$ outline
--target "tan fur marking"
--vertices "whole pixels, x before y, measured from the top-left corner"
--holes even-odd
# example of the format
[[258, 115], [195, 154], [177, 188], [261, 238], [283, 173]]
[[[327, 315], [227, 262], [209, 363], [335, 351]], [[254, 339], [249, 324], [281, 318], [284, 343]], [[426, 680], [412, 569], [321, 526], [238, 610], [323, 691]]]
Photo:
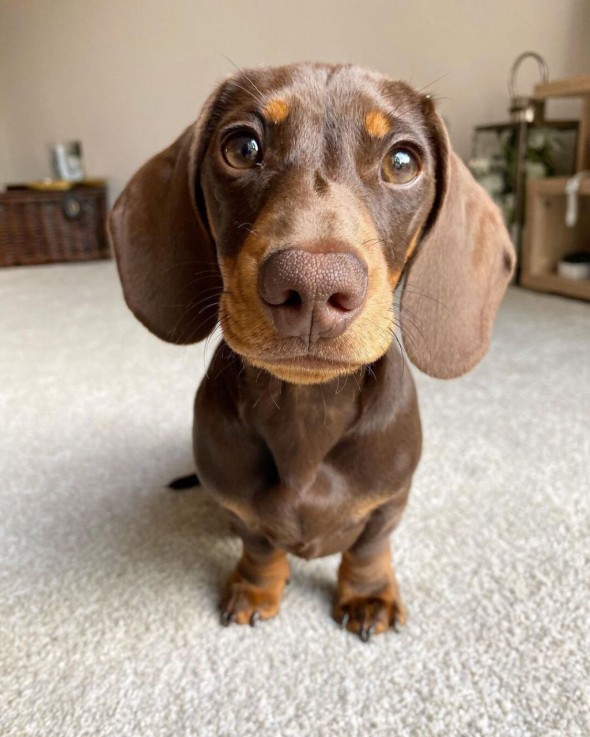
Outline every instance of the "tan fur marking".
[[370, 497], [369, 499], [361, 501], [357, 504], [355, 504], [352, 510], [352, 514], [355, 520], [362, 521], [366, 521], [370, 514], [374, 512], [379, 507], [388, 499], [384, 498], [380, 498]]
[[275, 99], [268, 102], [263, 109], [263, 114], [272, 122], [276, 125], [282, 123], [288, 116], [290, 109], [288, 103], [282, 99]]
[[333, 618], [340, 623], [346, 613], [346, 629], [356, 633], [361, 633], [363, 629], [371, 628], [371, 632], [378, 634], [387, 630], [392, 625], [405, 623], [407, 614], [401, 598], [391, 561], [390, 547], [388, 542], [382, 550], [367, 558], [359, 558], [350, 550], [343, 554], [338, 577], [338, 587], [333, 612]]
[[299, 368], [296, 366], [291, 367], [267, 363], [263, 361], [255, 359], [250, 359], [250, 361], [255, 367], [264, 369], [271, 373], [281, 380], [296, 384], [312, 384], [325, 383], [331, 381], [339, 376], [353, 373], [359, 369], [361, 365], [351, 364], [348, 366], [330, 368], [325, 371]]
[[405, 261], [407, 262], [412, 255], [415, 249], [422, 231], [421, 225], [414, 234], [411, 240], [406, 252]]
[[399, 281], [400, 275], [401, 275], [401, 271], [397, 270], [389, 272], [388, 277], [388, 281], [391, 288], [393, 290], [395, 289]]
[[365, 127], [369, 135], [375, 138], [379, 138], [383, 137], [389, 133], [391, 129], [390, 123], [386, 116], [381, 111], [371, 111], [365, 115]]
[[[404, 260], [404, 264], [408, 262], [415, 250], [422, 232], [422, 224], [416, 231], [412, 237], [408, 246]], [[395, 289], [399, 281], [401, 275], [401, 271], [397, 271], [389, 274], [389, 281], [392, 288]]]
[[276, 550], [264, 558], [252, 556], [245, 547], [242, 557], [236, 569], [228, 581], [222, 598], [221, 605], [222, 612], [232, 621], [238, 624], [254, 624], [253, 615], [263, 620], [277, 615], [280, 608], [280, 603], [286, 583], [289, 577], [289, 565], [285, 551]]

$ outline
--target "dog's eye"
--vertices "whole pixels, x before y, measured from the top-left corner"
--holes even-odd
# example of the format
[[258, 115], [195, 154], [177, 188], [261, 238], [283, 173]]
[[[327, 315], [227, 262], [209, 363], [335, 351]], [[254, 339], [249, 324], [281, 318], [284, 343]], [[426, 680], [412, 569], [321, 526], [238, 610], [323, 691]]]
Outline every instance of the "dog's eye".
[[247, 169], [252, 168], [260, 162], [261, 158], [261, 146], [256, 136], [250, 132], [246, 131], [240, 131], [232, 134], [225, 138], [222, 145], [222, 151], [224, 159], [229, 166], [236, 169]]
[[420, 164], [418, 158], [411, 150], [401, 147], [395, 147], [388, 152], [383, 161], [382, 166], [382, 176], [384, 180], [392, 184], [407, 184], [416, 178], [420, 171]]

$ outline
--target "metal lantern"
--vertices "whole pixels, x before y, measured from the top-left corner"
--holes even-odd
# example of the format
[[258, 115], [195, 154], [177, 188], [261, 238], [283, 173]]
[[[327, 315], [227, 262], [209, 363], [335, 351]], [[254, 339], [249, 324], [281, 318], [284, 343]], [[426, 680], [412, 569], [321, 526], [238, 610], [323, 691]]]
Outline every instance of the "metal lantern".
[[524, 59], [531, 58], [537, 62], [542, 82], [548, 82], [548, 69], [545, 60], [536, 52], [526, 52], [517, 57], [512, 67], [509, 81], [510, 103], [510, 119], [508, 123], [479, 126], [474, 131], [472, 155], [469, 165], [475, 177], [501, 208], [515, 245], [519, 249], [525, 215], [524, 210], [526, 182], [528, 178], [540, 178], [571, 175], [575, 170], [575, 162], [578, 122], [569, 120], [559, 121], [546, 121], [544, 100], [519, 94], [516, 89], [516, 80], [518, 71]]

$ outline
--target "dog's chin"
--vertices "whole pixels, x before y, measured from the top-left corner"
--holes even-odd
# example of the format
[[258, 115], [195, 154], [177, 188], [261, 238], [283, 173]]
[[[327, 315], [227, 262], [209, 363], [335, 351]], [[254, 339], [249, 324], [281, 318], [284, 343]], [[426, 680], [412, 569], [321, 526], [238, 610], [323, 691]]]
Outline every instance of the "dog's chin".
[[319, 350], [302, 353], [302, 347], [290, 341], [282, 341], [257, 335], [254, 329], [246, 340], [234, 328], [231, 320], [226, 318], [223, 322], [223, 337], [228, 346], [247, 364], [266, 371], [281, 381], [303, 385], [324, 384], [359, 371], [365, 366], [376, 362], [387, 352], [390, 342], [386, 345], [365, 343], [358, 346], [352, 341], [341, 342], [340, 336]]
[[288, 383], [306, 385], [327, 383], [340, 377], [354, 373], [362, 368], [363, 364], [338, 362], [304, 356], [286, 359], [276, 359], [253, 357], [244, 357], [247, 362], [254, 366], [265, 370], [277, 378]]

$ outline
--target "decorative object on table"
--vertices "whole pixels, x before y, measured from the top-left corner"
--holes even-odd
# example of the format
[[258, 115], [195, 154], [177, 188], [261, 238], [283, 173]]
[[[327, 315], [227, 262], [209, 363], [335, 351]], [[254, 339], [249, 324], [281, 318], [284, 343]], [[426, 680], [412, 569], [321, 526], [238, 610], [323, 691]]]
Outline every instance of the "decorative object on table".
[[45, 180], [28, 184], [8, 185], [6, 193], [0, 193], [0, 266], [30, 265], [57, 262], [111, 258], [106, 233], [107, 198], [105, 181], [93, 179], [77, 183], [62, 181]]
[[586, 254], [590, 254], [590, 128], [590, 75], [586, 75], [543, 83], [535, 87], [534, 93], [535, 99], [544, 100], [550, 97], [567, 97], [580, 98], [582, 102], [582, 113], [580, 118], [575, 167], [577, 174], [572, 177], [555, 177], [529, 181], [527, 189], [527, 220], [524, 232], [521, 266], [520, 284], [529, 288], [583, 299], [590, 300], [590, 278], [584, 277]]
[[82, 147], [81, 141], [70, 141], [52, 145], [50, 148], [50, 158], [51, 170], [55, 180], [61, 180], [73, 182], [78, 182], [84, 180], [84, 173]]
[[548, 83], [548, 69], [545, 60], [536, 52], [524, 52], [514, 61], [509, 81], [510, 103], [509, 111], [511, 120], [507, 123], [478, 126], [474, 132], [472, 156], [469, 165], [475, 177], [501, 208], [516, 248], [520, 247], [524, 213], [526, 180], [553, 176], [571, 175], [575, 170], [575, 157], [578, 121], [547, 121], [545, 117], [544, 100], [536, 96], [524, 96], [517, 91], [517, 74], [523, 62], [530, 58], [537, 62], [543, 83]]

